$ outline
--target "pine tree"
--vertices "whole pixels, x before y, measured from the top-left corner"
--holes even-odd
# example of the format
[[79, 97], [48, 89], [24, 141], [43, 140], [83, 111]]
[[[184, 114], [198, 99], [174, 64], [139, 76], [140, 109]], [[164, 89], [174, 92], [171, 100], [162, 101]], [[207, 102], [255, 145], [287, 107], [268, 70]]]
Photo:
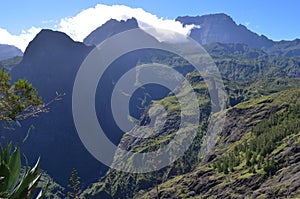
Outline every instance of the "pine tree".
[[69, 190], [67, 194], [70, 198], [77, 199], [78, 199], [80, 194], [81, 194], [82, 191], [80, 187], [80, 176], [79, 178], [78, 173], [76, 169], [74, 168], [73, 168], [71, 176], [69, 179], [69, 183], [68, 186]]

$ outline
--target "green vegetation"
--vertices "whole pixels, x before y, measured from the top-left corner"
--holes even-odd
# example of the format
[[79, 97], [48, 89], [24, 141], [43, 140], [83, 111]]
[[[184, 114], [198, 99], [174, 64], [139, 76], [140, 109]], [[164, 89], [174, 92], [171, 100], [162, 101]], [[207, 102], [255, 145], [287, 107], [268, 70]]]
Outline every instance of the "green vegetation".
[[[192, 144], [183, 156], [167, 167], [156, 172], [141, 174], [131, 174], [110, 169], [100, 181], [92, 184], [88, 189], [81, 191], [80, 186], [80, 179], [76, 170], [72, 171], [67, 195], [71, 198], [158, 198], [205, 198], [213, 195], [219, 198], [238, 198], [247, 196], [255, 198], [262, 197], [270, 198], [277, 195], [284, 197], [297, 197], [298, 186], [286, 183], [289, 189], [296, 189], [292, 194], [280, 185], [279, 179], [287, 179], [286, 175], [292, 176], [296, 165], [299, 142], [300, 123], [299, 92], [300, 83], [299, 74], [300, 59], [296, 57], [289, 57], [271, 56], [261, 50], [253, 49], [241, 44], [212, 44], [205, 47], [211, 55], [220, 71], [224, 81], [227, 98], [227, 122], [224, 129], [219, 132], [214, 150], [208, 154], [202, 150], [206, 143], [205, 139], [209, 121], [218, 118], [221, 114], [211, 115], [211, 103], [207, 86], [201, 76], [193, 71], [192, 66], [180, 57], [163, 51], [151, 52], [151, 56], [142, 57], [138, 64], [149, 63], [158, 63], [172, 66], [186, 76], [197, 95], [201, 114], [199, 119], [200, 123], [197, 135]], [[3, 71], [0, 74], [2, 81], [7, 83], [2, 85], [2, 92], [6, 94], [4, 98], [3, 108], [6, 112], [1, 119], [8, 122], [26, 118], [40, 113], [43, 107], [35, 89], [25, 80], [21, 80], [13, 85], [9, 85], [9, 75]], [[158, 133], [147, 139], [137, 140], [130, 136], [124, 136], [120, 144], [121, 148], [140, 153], [152, 151], [156, 151], [159, 147], [167, 145], [174, 137], [179, 127], [181, 114], [178, 99], [171, 94], [163, 99], [151, 102], [163, 105], [168, 113], [166, 124]], [[9, 70], [20, 58], [16, 58], [12, 60], [6, 60], [5, 65]], [[140, 119], [148, 122], [149, 113], [145, 113]], [[184, 88], [179, 88], [179, 95], [183, 95], [188, 91]], [[182, 131], [189, 131], [189, 126], [185, 126]], [[135, 156], [129, 157], [134, 165]], [[174, 78], [168, 74], [161, 74], [169, 78]], [[179, 147], [185, 140], [180, 140], [178, 144]], [[152, 117], [156, 115], [158, 111], [153, 111]], [[115, 161], [119, 158], [116, 154]], [[293, 151], [291, 147], [297, 147]], [[62, 193], [59, 197], [65, 197]], [[293, 181], [297, 185], [297, 180]], [[65, 191], [59, 188], [61, 192]]]
[[21, 120], [35, 115], [44, 111], [45, 110], [42, 105], [42, 101], [38, 94], [37, 90], [26, 80], [19, 80], [12, 85], [10, 83], [10, 75], [2, 69], [0, 72], [0, 92], [1, 96], [0, 107], [0, 120], [4, 121], [9, 122], [16, 120]]
[[[217, 190], [225, 190], [230, 187], [231, 191], [223, 191], [231, 197], [241, 197], [251, 193], [252, 186], [258, 186], [278, 175], [285, 166], [290, 154], [282, 160], [275, 157], [275, 151], [283, 153], [282, 150], [289, 150], [290, 145], [286, 143], [300, 138], [294, 137], [299, 135], [300, 113], [299, 108], [300, 90], [287, 88], [300, 87], [298, 79], [291, 80], [277, 79], [256, 81], [252, 83], [235, 83], [226, 80], [226, 90], [229, 96], [245, 96], [240, 102], [227, 110], [227, 125], [220, 136], [214, 153], [217, 157], [208, 161], [199, 159], [199, 155], [210, 112], [210, 105], [205, 86], [201, 81], [197, 81], [197, 75], [190, 75], [191, 79], [195, 80], [194, 85], [196, 91], [199, 95], [199, 106], [202, 112], [203, 119], [198, 134], [193, 143], [185, 155], [168, 167], [158, 171], [159, 193], [159, 198], [168, 198], [175, 195], [181, 198], [194, 198], [194, 194], [200, 197], [196, 184], [203, 186], [203, 196], [216, 195]], [[82, 193], [84, 197], [109, 195], [115, 198], [121, 197], [130, 198], [134, 197], [141, 198], [157, 198], [157, 191], [155, 187], [155, 173], [139, 174], [131, 174], [110, 170], [102, 181], [94, 184]], [[132, 148], [132, 150], [144, 152], [155, 148], [157, 144], [164, 145], [173, 135], [172, 130], [176, 126], [177, 116], [176, 108], [168, 109], [168, 107], [176, 107], [176, 101], [172, 95], [159, 101], [166, 105], [170, 119], [167, 129], [162, 132], [163, 136], [155, 141], [147, 140], [131, 146], [129, 137], [124, 137], [122, 141], [123, 146]], [[245, 117], [241, 126], [232, 133], [232, 119]], [[269, 196], [265, 189], [259, 189], [256, 194]], [[287, 83], [282, 87], [277, 87], [277, 80]], [[231, 134], [237, 138], [229, 143], [228, 138]], [[240, 185], [249, 181], [249, 187]], [[242, 183], [234, 189], [235, 183]], [[269, 91], [269, 87], [275, 87], [273, 91]], [[201, 184], [200, 179], [208, 185]], [[214, 186], [208, 187], [211, 182]], [[277, 89], [280, 92], [272, 92]], [[263, 87], [259, 85], [268, 85]]]
[[[16, 199], [31, 198], [39, 182], [41, 175], [39, 172], [39, 159], [34, 167], [30, 169], [27, 165], [22, 174], [21, 169], [20, 147], [16, 147], [11, 153], [13, 147], [12, 144], [8, 144], [4, 148], [0, 144], [0, 197], [3, 198]], [[37, 90], [26, 80], [20, 80], [11, 85], [10, 82], [10, 75], [2, 69], [0, 72], [0, 120], [9, 123], [16, 120], [22, 120], [36, 115], [46, 110], [44, 106], [42, 106], [42, 101], [40, 96], [38, 96]], [[45, 193], [41, 191], [36, 198], [42, 198]]]
[[[11, 154], [12, 144], [8, 144], [4, 149], [0, 145], [0, 198], [16, 199], [31, 198], [37, 186], [41, 176], [39, 173], [39, 159], [35, 165], [31, 170], [26, 166], [24, 174], [20, 177], [21, 162], [20, 153], [20, 148], [17, 146]], [[44, 193], [42, 191], [38, 194], [37, 198], [42, 198]]]
[[[251, 198], [256, 198], [260, 197], [269, 198], [296, 198], [300, 196], [297, 170], [300, 142], [300, 89], [291, 89], [242, 103], [237, 106], [228, 109], [227, 114], [227, 121], [231, 121], [232, 118], [247, 117], [247, 120], [242, 123], [236, 130], [231, 127], [232, 123], [228, 122], [220, 135], [221, 139], [218, 140], [215, 151], [205, 160], [189, 172], [183, 175], [180, 175], [159, 185], [161, 198], [168, 198], [171, 196], [177, 196], [174, 198], [197, 198], [214, 196], [218, 198], [238, 198], [247, 196]], [[155, 190], [153, 189], [136, 196], [139, 198], [152, 198], [155, 194]], [[245, 115], [243, 110], [247, 110], [247, 115]]]
[[68, 186], [69, 190], [67, 194], [70, 198], [77, 199], [78, 199], [82, 191], [80, 187], [80, 176], [79, 178], [77, 170], [73, 168], [71, 176], [69, 180], [69, 182]]
[[223, 77], [227, 79], [230, 79], [235, 81], [244, 82], [253, 80], [257, 80], [273, 78], [292, 78], [299, 77], [299, 57], [292, 57], [274, 56], [266, 54], [264, 51], [251, 48], [249, 46], [241, 44], [224, 44], [216, 43], [207, 45], [205, 47], [208, 52], [213, 58]]
[[244, 141], [239, 144], [235, 145], [232, 150], [224, 154], [213, 163], [213, 168], [215, 168], [218, 172], [222, 172], [226, 174], [230, 172], [234, 172], [241, 164], [244, 164], [242, 168], [245, 169], [249, 169], [249, 173], [255, 173], [259, 170], [263, 169], [268, 176], [274, 175], [281, 165], [272, 158], [270, 158], [270, 154], [279, 146], [281, 145], [283, 139], [290, 135], [296, 134], [300, 132], [300, 103], [299, 103], [287, 108], [281, 112], [277, 113], [262, 121], [256, 126], [252, 130], [251, 137]]

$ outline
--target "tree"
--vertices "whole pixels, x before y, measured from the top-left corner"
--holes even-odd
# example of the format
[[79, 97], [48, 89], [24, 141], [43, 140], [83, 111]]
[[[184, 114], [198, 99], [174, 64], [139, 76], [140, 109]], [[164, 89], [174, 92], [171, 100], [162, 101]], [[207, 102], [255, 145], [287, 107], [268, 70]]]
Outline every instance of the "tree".
[[265, 171], [267, 175], [271, 176], [275, 174], [278, 169], [278, 163], [272, 159], [271, 162], [268, 158], [267, 161], [267, 162], [265, 166], [264, 167], [264, 171]]
[[9, 73], [6, 73], [3, 68], [0, 72], [0, 120], [8, 122], [25, 119], [29, 117], [34, 116], [41, 112], [45, 111], [44, 107], [42, 104], [42, 100], [37, 91], [27, 80], [21, 79], [16, 82], [12, 85], [10, 83], [10, 77]]
[[70, 198], [78, 199], [80, 194], [81, 194], [82, 191], [80, 187], [80, 176], [79, 178], [78, 173], [76, 169], [74, 168], [73, 168], [71, 176], [69, 179], [69, 181], [68, 188], [71, 190], [67, 193]]
[[[62, 95], [57, 94], [57, 96], [47, 104], [42, 104], [42, 98], [39, 96], [37, 91], [27, 80], [23, 79], [19, 80], [12, 85], [10, 83], [10, 74], [6, 73], [3, 68], [0, 72], [0, 121], [4, 121], [8, 123], [18, 120], [22, 120], [31, 117], [37, 116], [39, 113], [46, 112], [49, 104], [56, 100], [59, 100]], [[12, 152], [12, 145], [10, 142], [4, 149], [0, 143], [0, 198], [17, 199], [29, 199], [33, 194], [40, 179], [41, 175], [39, 172], [39, 159], [33, 168], [29, 169], [27, 164], [24, 173], [20, 176], [21, 165], [20, 148], [16, 147]], [[42, 198], [45, 192], [41, 191], [36, 198]]]

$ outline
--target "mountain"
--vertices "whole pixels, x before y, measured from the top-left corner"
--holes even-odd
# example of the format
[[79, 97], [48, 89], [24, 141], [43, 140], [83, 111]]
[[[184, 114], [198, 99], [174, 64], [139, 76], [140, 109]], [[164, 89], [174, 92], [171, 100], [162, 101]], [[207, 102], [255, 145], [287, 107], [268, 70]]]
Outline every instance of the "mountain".
[[[124, 136], [124, 132], [115, 123], [111, 108], [111, 95], [117, 81], [127, 72], [138, 64], [151, 63], [167, 64], [185, 76], [192, 86], [199, 99], [199, 107], [201, 111], [199, 131], [194, 141], [186, 153], [171, 165], [157, 172], [142, 174], [133, 174], [110, 169], [99, 162], [85, 149], [77, 134], [72, 115], [72, 94], [75, 77], [82, 63], [94, 47], [109, 37], [122, 31], [138, 27], [135, 18], [124, 21], [111, 20], [91, 33], [82, 43], [74, 41], [64, 33], [50, 30], [42, 30], [30, 43], [25, 52], [21, 63], [14, 67], [11, 73], [12, 82], [24, 77], [36, 87], [46, 103], [51, 100], [59, 93], [65, 93], [62, 99], [51, 104], [49, 112], [32, 119], [21, 122], [21, 128], [18, 123], [1, 130], [1, 143], [11, 139], [21, 145], [22, 152], [26, 155], [30, 165], [41, 155], [41, 166], [58, 184], [54, 183], [54, 189], [60, 193], [64, 191], [60, 185], [66, 186], [73, 168], [77, 169], [84, 190], [82, 194], [83, 198], [155, 198], [157, 185], [159, 198], [197, 198], [215, 196], [221, 198], [243, 198], [247, 196], [270, 198], [278, 194], [279, 198], [288, 197], [299, 197], [299, 116], [300, 58], [293, 54], [284, 53], [284, 46], [298, 46], [298, 41], [275, 43], [248, 30], [243, 26], [235, 24], [231, 18], [222, 14], [199, 17], [180, 17], [176, 20], [186, 20], [185, 24], [197, 24], [202, 27], [193, 30], [191, 36], [199, 40], [215, 61], [224, 81], [228, 107], [224, 112], [211, 114], [212, 105], [206, 83], [200, 75], [196, 73], [190, 63], [174, 54], [159, 50], [149, 49], [127, 53], [114, 61], [99, 80], [95, 98], [96, 110], [98, 120], [111, 142], [128, 150], [143, 152], [151, 151], [171, 141], [180, 123], [180, 107], [176, 98], [168, 89], [157, 86], [147, 85], [136, 90], [130, 100], [129, 109], [138, 124], [144, 125], [151, 121], [148, 112], [150, 104], [161, 103], [168, 111], [168, 120], [154, 140]], [[227, 119], [225, 127], [218, 132], [217, 137], [210, 137], [206, 133], [209, 121], [216, 123], [225, 114]], [[205, 150], [208, 142], [205, 140], [212, 141], [213, 150], [207, 154]], [[15, 65], [17, 59], [2, 63]], [[276, 45], [280, 52], [269, 50]], [[185, 93], [184, 87], [179, 87], [178, 92]], [[113, 158], [117, 160], [121, 157], [116, 154]], [[132, 155], [132, 165], [136, 161]], [[9, 128], [16, 129], [13, 133]], [[132, 133], [138, 133], [133, 128]], [[153, 42], [158, 42], [153, 38]]]
[[292, 41], [273, 41], [265, 36], [256, 34], [243, 25], [239, 24], [239, 25], [229, 16], [225, 14], [221, 13], [219, 14], [212, 14], [200, 16], [181, 16], [176, 18], [176, 22], [177, 21], [181, 22], [184, 26], [193, 24], [198, 26], [191, 30], [191, 32], [189, 36], [197, 41], [201, 44], [224, 43], [245, 44], [253, 48], [260, 49], [271, 55], [287, 56], [290, 57], [300, 56], [300, 51], [299, 38]]
[[275, 45], [267, 49], [266, 50], [267, 53], [274, 55], [283, 56], [292, 57], [296, 56], [300, 56], [300, 39], [296, 39], [292, 41], [283, 41], [275, 42]]
[[273, 78], [277, 77], [286, 78], [300, 78], [300, 61], [299, 57], [290, 57], [278, 56], [270, 55], [263, 51], [258, 49], [252, 48], [244, 44], [234, 43], [229, 44], [215, 43], [211, 43], [203, 46], [211, 56], [219, 69], [221, 74], [224, 78], [233, 80], [241, 82], [263, 79], [264, 78]]
[[209, 54], [215, 58], [244, 58], [253, 59], [264, 58], [268, 57], [268, 54], [262, 50], [254, 48], [251, 47], [245, 44], [239, 43], [211, 43], [209, 44], [203, 45], [203, 46]]
[[0, 60], [0, 66], [5, 68], [6, 70], [10, 71], [21, 62], [23, 57], [19, 56], [18, 56], [16, 57], [15, 57], [3, 60]]
[[[34, 162], [41, 155], [41, 167], [45, 170], [60, 184], [66, 185], [71, 174], [72, 168], [76, 168], [81, 177], [83, 186], [100, 178], [108, 168], [96, 160], [92, 155], [88, 153], [78, 136], [73, 120], [72, 109], [72, 97], [73, 85], [78, 70], [82, 63], [89, 53], [93, 50], [95, 46], [87, 46], [80, 42], [75, 42], [68, 36], [61, 32], [49, 30], [42, 30], [30, 43], [26, 49], [21, 63], [14, 67], [11, 73], [12, 82], [24, 77], [37, 88], [45, 103], [49, 102], [56, 96], [56, 92], [65, 94], [60, 101], [56, 101], [51, 105], [48, 113], [42, 114], [39, 117], [21, 122], [21, 127], [15, 126], [15, 134], [8, 130], [2, 129], [1, 134], [21, 144], [22, 151], [30, 156], [28, 156], [29, 163]], [[111, 109], [107, 104], [110, 104], [112, 91], [114, 87], [114, 83], [127, 71], [135, 66], [137, 62], [137, 57], [143, 56], [146, 52], [133, 52], [122, 56], [115, 60], [109, 67], [99, 82], [96, 97], [97, 105], [96, 107], [98, 118], [104, 130], [109, 133], [107, 135], [112, 142], [118, 144], [123, 135], [123, 131], [118, 128], [114, 121]], [[103, 35], [106, 30], [109, 33], [113, 32], [117, 33], [115, 24], [111, 30], [104, 24], [105, 31], [98, 29]], [[121, 28], [125, 28], [124, 23], [128, 23], [127, 29], [131, 29], [132, 20], [118, 22]], [[158, 96], [167, 95], [166, 89], [159, 89], [155, 91]], [[136, 96], [137, 100], [145, 92], [140, 89]], [[133, 115], [138, 115], [139, 110], [134, 108]], [[26, 132], [29, 132], [28, 137], [23, 144], [23, 140], [26, 136]], [[133, 103], [138, 103], [139, 99]]]
[[0, 60], [3, 60], [18, 56], [22, 56], [23, 55], [22, 51], [18, 48], [14, 46], [10, 45], [2, 44], [0, 44]]
[[[94, 47], [88, 47], [81, 43], [73, 41], [70, 37], [63, 33], [50, 30], [42, 30], [30, 43], [24, 53], [23, 59], [21, 63], [13, 68], [11, 72], [12, 82], [20, 78], [26, 78], [37, 88], [45, 103], [49, 102], [56, 96], [56, 92], [65, 94], [61, 100], [55, 102], [51, 105], [48, 113], [42, 114], [38, 117], [21, 122], [21, 127], [15, 126], [15, 132], [11, 134], [11, 131], [2, 132], [16, 142], [21, 144], [21, 148], [31, 164], [41, 155], [41, 167], [45, 169], [58, 182], [63, 185], [66, 183], [73, 167], [78, 168], [82, 174], [82, 179], [87, 182], [92, 180], [96, 171], [101, 171], [101, 166], [86, 150], [82, 144], [76, 132], [72, 117], [72, 108], [71, 104], [73, 83], [77, 72], [82, 62], [87, 55]], [[23, 143], [27, 131], [29, 132], [27, 140]], [[87, 170], [86, 162], [90, 162]]]
[[[158, 198], [197, 198], [212, 196], [222, 198], [251, 196], [250, 192], [255, 191], [252, 196], [256, 197], [264, 195], [268, 198], [272, 196], [274, 190], [278, 191], [280, 197], [291, 196], [299, 196], [298, 192], [300, 188], [297, 184], [299, 177], [292, 178], [296, 185], [290, 183], [285, 187], [292, 191], [286, 192], [282, 191], [279, 193], [280, 188], [278, 178], [288, 179], [299, 172], [297, 167], [299, 154], [297, 146], [295, 151], [291, 151], [293, 147], [288, 147], [290, 142], [293, 146], [298, 145], [298, 128], [288, 134], [278, 134], [274, 145], [267, 143], [268, 151], [261, 157], [261, 151], [254, 151], [251, 147], [251, 153], [243, 148], [239, 162], [229, 168], [224, 162], [234, 161], [229, 158], [233, 156], [230, 152], [233, 147], [240, 144], [240, 140], [247, 140], [251, 135], [251, 140], [259, 143], [263, 140], [273, 139], [273, 135], [268, 134], [276, 128], [286, 128], [290, 125], [296, 125], [299, 121], [298, 114], [295, 120], [291, 119], [288, 123], [272, 123], [272, 130], [265, 128], [260, 136], [251, 134], [251, 130], [256, 126], [260, 126], [269, 125], [269, 118], [277, 117], [283, 119], [288, 113], [292, 119], [293, 112], [297, 112], [299, 90], [292, 88], [299, 88], [300, 66], [299, 58], [273, 55], [269, 54], [263, 50], [275, 45], [272, 41], [247, 30], [247, 34], [251, 40], [250, 44], [257, 41], [257, 45], [247, 45], [246, 40], [236, 40], [233, 35], [230, 42], [226, 41], [216, 42], [214, 38], [203, 46], [213, 58], [223, 77], [226, 88], [229, 108], [225, 111], [227, 120], [227, 124], [216, 138], [204, 138], [208, 120], [215, 119], [219, 113], [214, 117], [210, 115], [211, 106], [206, 86], [202, 78], [190, 72], [186, 74], [188, 78], [192, 83], [199, 97], [199, 107], [201, 111], [201, 123], [199, 132], [190, 148], [184, 155], [171, 165], [158, 171], [144, 174], [133, 174], [110, 169], [99, 182], [94, 183], [83, 192], [82, 198], [156, 198], [156, 184], [158, 184]], [[154, 140], [133, 138], [129, 136], [124, 136], [121, 141], [119, 147], [134, 152], [147, 152], [166, 144], [173, 138], [180, 121], [179, 116], [180, 112], [173, 95], [170, 95], [160, 100], [151, 101], [154, 103], [160, 103], [164, 105], [170, 117], [167, 124]], [[186, 68], [190, 65], [177, 57], [164, 54], [153, 54], [151, 60], [139, 60], [140, 63], [156, 60], [178, 68]], [[206, 139], [215, 141], [215, 147], [212, 152], [199, 159], [199, 155]], [[232, 20], [227, 18], [228, 29], [239, 27]], [[148, 121], [147, 108], [139, 122]], [[256, 154], [250, 157], [253, 163], [247, 163], [246, 153]], [[132, 164], [135, 164], [135, 155], [131, 156]], [[117, 153], [114, 158], [117, 162], [120, 157]], [[245, 182], [251, 185], [245, 188]], [[228, 33], [231, 36], [236, 30]], [[264, 40], [267, 45], [261, 45]], [[290, 105], [290, 110], [284, 102]], [[133, 134], [139, 134], [133, 129]], [[278, 151], [288, 156], [281, 155]], [[229, 179], [234, 179], [231, 184]], [[284, 169], [289, 169], [286, 173]], [[219, 181], [214, 181], [215, 177]], [[225, 167], [224, 171], [220, 170]]]
[[215, 42], [226, 43], [241, 43], [246, 44], [254, 48], [262, 49], [270, 47], [274, 45], [274, 42], [263, 35], [259, 35], [247, 29], [245, 26], [236, 24], [231, 17], [225, 14], [212, 14], [210, 15], [197, 16], [193, 17], [189, 16], [184, 16], [176, 18], [176, 22], [177, 21], [181, 22], [184, 26], [193, 24], [200, 26], [195, 28], [191, 30], [190, 37], [202, 44], [207, 44]]
[[[241, 198], [254, 191], [256, 197], [261, 193], [270, 195], [270, 190], [280, 189], [280, 182], [266, 187], [271, 182], [279, 179], [288, 179], [296, 173], [300, 172], [298, 166], [300, 153], [299, 148], [299, 111], [300, 79], [277, 79], [261, 80], [245, 83], [241, 83], [230, 81], [225, 81], [229, 107], [224, 112], [209, 116], [211, 104], [206, 91], [207, 87], [202, 78], [191, 72], [188, 76], [199, 97], [199, 106], [201, 114], [199, 131], [188, 151], [171, 165], [156, 172], [131, 174], [110, 169], [101, 181], [94, 184], [84, 191], [83, 197], [96, 199], [117, 198], [156, 198], [156, 184], [158, 182], [159, 198], [197, 198], [214, 196], [220, 198], [227, 198], [235, 196]], [[158, 145], [163, 146], [172, 140], [177, 128], [179, 115], [173, 95], [160, 100], [170, 112], [170, 119], [167, 127], [162, 129], [158, 136], [150, 139], [142, 139], [123, 137], [120, 147], [133, 151], [146, 152]], [[224, 158], [239, 156], [231, 153], [235, 147], [242, 147], [247, 140], [269, 148], [264, 154], [259, 167], [254, 162], [256, 171], [250, 171], [251, 165], [246, 164], [246, 148], [238, 148], [236, 153], [241, 152], [239, 160], [229, 173], [218, 170], [217, 165], [232, 161]], [[218, 120], [226, 116], [225, 126], [219, 130], [217, 135], [206, 135], [208, 121], [212, 120], [213, 124], [218, 124]], [[294, 177], [293, 182], [285, 185], [292, 191], [291, 196], [299, 196], [299, 177]], [[262, 169], [267, 169], [267, 161], [275, 158], [278, 166], [272, 175]], [[202, 154], [206, 144], [214, 147], [211, 152]], [[257, 152], [251, 148], [251, 154], [257, 158], [264, 149]], [[287, 121], [282, 121], [286, 114], [290, 114], [291, 119]], [[273, 118], [278, 118], [278, 123], [271, 123]], [[285, 134], [280, 130], [289, 127]], [[288, 192], [283, 192], [281, 196], [287, 196]], [[269, 139], [270, 143], [261, 143]], [[135, 160], [135, 154], [130, 158]], [[253, 131], [261, 132], [256, 135]], [[116, 154], [116, 159], [121, 158]], [[289, 169], [285, 174], [285, 168]], [[297, 116], [292, 116], [295, 112]], [[274, 129], [278, 129], [275, 134]]]
[[[220, 133], [214, 152], [204, 161], [187, 174], [177, 176], [165, 182], [160, 185], [159, 198], [208, 198], [212, 196], [219, 198], [298, 198], [300, 195], [300, 169], [299, 165], [300, 153], [300, 125], [299, 104], [300, 89], [295, 89], [287, 90], [261, 98], [240, 104], [231, 108], [226, 111], [227, 123]], [[137, 198], [152, 198], [156, 196], [156, 190], [154, 189], [148, 192], [140, 194]], [[292, 117], [289, 119], [283, 119], [287, 117]]]
[[84, 40], [84, 44], [89, 45], [97, 45], [99, 44], [107, 38], [124, 31], [132, 29], [139, 28], [138, 25], [137, 20], [134, 18], [133, 18], [126, 20], [127, 21], [121, 20], [120, 22], [114, 19], [111, 19], [104, 24], [100, 27], [91, 32]]

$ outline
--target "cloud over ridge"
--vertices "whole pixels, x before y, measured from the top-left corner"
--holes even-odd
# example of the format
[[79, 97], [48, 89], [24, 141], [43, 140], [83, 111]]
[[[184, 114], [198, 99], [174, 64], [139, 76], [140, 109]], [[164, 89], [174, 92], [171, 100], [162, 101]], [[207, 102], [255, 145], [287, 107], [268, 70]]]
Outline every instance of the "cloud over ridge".
[[33, 27], [29, 28], [31, 29], [21, 31], [21, 34], [17, 35], [14, 35], [10, 33], [5, 29], [0, 28], [0, 44], [6, 44], [13, 45], [19, 48], [24, 52], [25, 49], [30, 41], [35, 37], [38, 32], [40, 32], [41, 28]]
[[[115, 19], [119, 21], [129, 19], [133, 17], [137, 19], [140, 28], [145, 29], [145, 30], [150, 27], [157, 29], [164, 29], [177, 32], [183, 35], [188, 35], [192, 28], [196, 27], [192, 25], [183, 27], [181, 23], [174, 20], [160, 18], [155, 15], [145, 11], [140, 8], [133, 8], [123, 5], [114, 5], [110, 6], [101, 4], [97, 4], [95, 7], [84, 10], [79, 13], [75, 16], [61, 19], [58, 23], [54, 25], [52, 29], [60, 31], [65, 33], [69, 35], [73, 40], [78, 41], [83, 41], [84, 38], [94, 30], [105, 23], [110, 19]], [[26, 31], [23, 30], [20, 35], [14, 35], [10, 34], [7, 30], [0, 28], [0, 43], [14, 45], [18, 47], [23, 51], [25, 50], [28, 44], [43, 27], [37, 28], [38, 27], [33, 27]], [[162, 34], [160, 35], [156, 35], [160, 40], [165, 40], [166, 35]]]

